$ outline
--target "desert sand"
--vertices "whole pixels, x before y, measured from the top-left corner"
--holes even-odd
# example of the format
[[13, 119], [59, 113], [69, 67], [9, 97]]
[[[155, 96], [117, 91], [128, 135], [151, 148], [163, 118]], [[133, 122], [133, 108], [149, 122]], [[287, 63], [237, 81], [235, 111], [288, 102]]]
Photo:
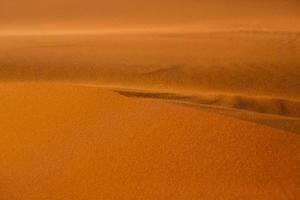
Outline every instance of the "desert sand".
[[300, 73], [299, 34], [295, 32], [236, 31], [238, 32], [145, 34], [99, 35], [51, 35], [0, 35], [0, 78], [0, 131], [0, 195], [3, 200], [66, 199], [224, 199], [295, 199], [300, 195]]
[[236, 200], [244, 199], [255, 200], [297, 200], [300, 195], [300, 0], [158, 0], [101, 0], [1, 0], [0, 7], [0, 200], [87, 200], [91, 199], [118, 200], [172, 200]]
[[0, 36], [1, 45], [0, 50], [0, 79], [5, 82], [16, 81], [47, 81], [83, 85], [107, 87], [126, 96], [149, 98], [187, 105], [204, 109], [240, 119], [256, 122], [265, 125], [300, 134], [300, 66], [300, 37], [298, 32], [280, 31], [223, 31], [221, 32], [200, 32], [196, 33], [166, 32], [142, 34], [139, 32], [135, 33], [103, 34], [98, 33], [82, 34], [61, 34], [53, 33], [33, 35], [4, 35]]
[[53, 83], [10, 83], [0, 84], [0, 126], [1, 130], [0, 141], [0, 164], [1, 184], [0, 191], [1, 199], [117, 199], [296, 199], [299, 195], [300, 135], [249, 122], [239, 120], [185, 106], [145, 99], [129, 98], [105, 88]]

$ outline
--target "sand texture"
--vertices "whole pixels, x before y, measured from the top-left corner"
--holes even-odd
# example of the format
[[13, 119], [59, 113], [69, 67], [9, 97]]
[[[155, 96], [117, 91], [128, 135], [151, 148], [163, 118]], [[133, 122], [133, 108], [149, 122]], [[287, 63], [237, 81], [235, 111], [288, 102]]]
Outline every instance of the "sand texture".
[[299, 196], [300, 172], [300, 139], [299, 135], [256, 124], [222, 116], [222, 115], [206, 112], [194, 108], [145, 99], [128, 98], [106, 89], [90, 87], [43, 83], [2, 83], [0, 87], [0, 125], [1, 131], [0, 140], [1, 182], [0, 193], [2, 199], [153, 199], [295, 199]]
[[241, 30], [208, 32], [167, 32], [107, 34], [42, 33], [20, 34], [0, 34], [0, 200], [34, 200], [139, 199], [176, 199], [181, 200], [202, 199], [209, 200], [254, 199], [269, 200], [298, 199], [300, 195], [300, 33], [295, 31]]
[[5, 82], [16, 81], [48, 81], [108, 88], [132, 97], [143, 97], [183, 104], [219, 112], [223, 114], [245, 120], [258, 122], [270, 126], [294, 132], [300, 133], [300, 37], [299, 32], [243, 31], [225, 32], [177, 33], [94, 35], [26, 35], [4, 36], [0, 37], [1, 44], [0, 51], [0, 79]]

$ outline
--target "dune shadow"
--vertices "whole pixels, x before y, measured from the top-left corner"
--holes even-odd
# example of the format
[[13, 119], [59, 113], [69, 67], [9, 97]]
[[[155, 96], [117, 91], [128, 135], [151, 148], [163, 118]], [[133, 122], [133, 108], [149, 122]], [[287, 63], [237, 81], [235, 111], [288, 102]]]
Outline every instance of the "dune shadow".
[[206, 94], [194, 96], [182, 95], [173, 93], [159, 92], [138, 91], [118, 90], [114, 90], [119, 94], [127, 97], [138, 98], [144, 98], [168, 101], [168, 102], [188, 106], [199, 108], [244, 120], [254, 122], [273, 127], [300, 134], [300, 101], [288, 99], [271, 97], [261, 97], [251, 96], [218, 94], [216, 95], [210, 95]]

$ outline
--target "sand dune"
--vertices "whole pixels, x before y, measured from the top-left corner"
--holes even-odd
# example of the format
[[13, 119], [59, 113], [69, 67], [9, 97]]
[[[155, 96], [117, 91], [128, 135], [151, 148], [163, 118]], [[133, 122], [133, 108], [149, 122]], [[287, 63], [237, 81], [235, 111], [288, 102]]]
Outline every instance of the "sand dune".
[[[221, 32], [141, 34], [100, 35], [96, 34], [84, 35], [53, 35], [1, 36], [0, 61], [0, 80], [5, 81], [55, 81], [73, 84], [82, 84], [97, 85], [102, 87], [110, 85], [112, 89], [118, 88], [129, 89], [137, 89], [141, 91], [151, 91], [156, 98], [173, 100], [200, 105], [213, 106], [215, 111], [225, 108], [254, 112], [250, 118], [257, 118], [257, 113], [279, 115], [281, 123], [288, 124], [283, 126], [285, 130], [299, 132], [300, 70], [300, 41], [298, 32], [262, 31], [249, 31]], [[263, 121], [269, 124], [278, 124], [278, 120], [272, 123], [263, 115]], [[244, 113], [238, 118], [244, 118]]]
[[300, 139], [299, 135], [215, 114], [177, 105], [143, 99], [127, 98], [107, 89], [50, 83], [1, 83], [0, 88], [0, 129], [0, 172], [1, 176], [0, 187], [1, 199], [114, 199], [295, 199], [300, 195], [299, 191]]
[[0, 37], [1, 42], [0, 55], [0, 80], [48, 80], [85, 83], [108, 84], [155, 89], [159, 92], [164, 89], [173, 90], [184, 90], [225, 92], [256, 96], [271, 96], [275, 98], [299, 98], [300, 84], [300, 41], [298, 32], [220, 32], [189, 34], [169, 34], [81, 35], [4, 36]]
[[264, 97], [255, 97], [245, 96], [231, 95], [227, 94], [227, 95], [222, 94], [218, 95], [217, 94], [209, 95], [187, 96], [168, 93], [141, 92], [127, 91], [123, 91], [115, 90], [120, 94], [130, 97], [138, 97], [158, 99], [172, 100], [182, 102], [194, 104], [216, 106], [244, 110], [261, 113], [272, 114], [288, 117], [295, 118], [300, 118], [300, 101], [291, 100], [287, 99], [279, 99]]
[[0, 0], [0, 200], [177, 200], [295, 200], [300, 198], [300, 0], [108, 0]]
[[208, 32], [198, 33], [108, 34], [77, 34], [5, 35], [0, 35], [0, 133], [0, 199], [8, 200], [61, 199], [270, 199], [295, 199], [299, 196], [300, 174], [300, 41], [298, 32], [258, 31]]
[[145, 98], [163, 100], [169, 102], [185, 105], [196, 107], [216, 112], [246, 120], [254, 121], [260, 123], [290, 131], [300, 133], [300, 102], [298, 101], [286, 99], [277, 99], [266, 97], [262, 97], [240, 96], [232, 94], [199, 94], [196, 96], [190, 96], [171, 93], [163, 93], [147, 91], [121, 90], [114, 90], [120, 94], [129, 97]]

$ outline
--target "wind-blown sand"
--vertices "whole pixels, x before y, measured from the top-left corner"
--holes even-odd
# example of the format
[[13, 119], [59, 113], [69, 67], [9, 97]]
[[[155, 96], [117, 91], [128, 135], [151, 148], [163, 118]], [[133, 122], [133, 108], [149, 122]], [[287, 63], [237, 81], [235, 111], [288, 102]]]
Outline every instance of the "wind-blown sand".
[[193, 108], [144, 99], [127, 98], [112, 91], [95, 87], [74, 86], [65, 84], [43, 83], [1, 83], [0, 88], [0, 133], [0, 191], [1, 199], [117, 199], [295, 199], [299, 196], [300, 172], [300, 135], [199, 110]]

